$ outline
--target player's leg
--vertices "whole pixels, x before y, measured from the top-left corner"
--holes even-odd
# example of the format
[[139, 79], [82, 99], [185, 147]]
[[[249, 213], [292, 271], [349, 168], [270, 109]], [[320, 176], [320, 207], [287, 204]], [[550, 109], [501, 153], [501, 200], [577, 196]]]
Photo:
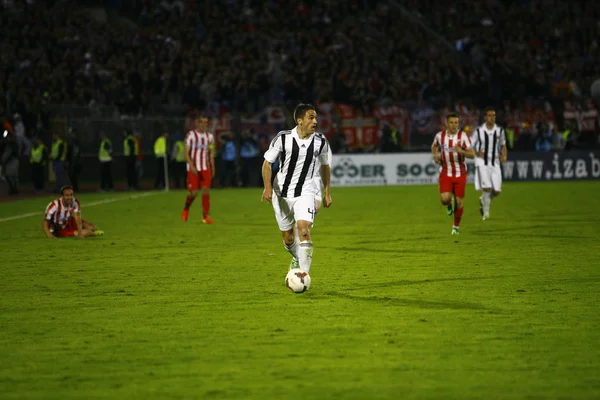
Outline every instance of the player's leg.
[[454, 178], [453, 186], [453, 190], [455, 197], [456, 204], [454, 214], [454, 221], [451, 234], [458, 234], [459, 230], [460, 224], [464, 210], [464, 200], [466, 185], [466, 176], [464, 177]]
[[[79, 237], [79, 234], [77, 230], [78, 229], [68, 226], [64, 228], [59, 230], [54, 233], [56, 237], [60, 238], [71, 237]], [[81, 236], [84, 237], [94, 236], [94, 232], [89, 229], [82, 228], [82, 231]]]
[[446, 176], [440, 175], [439, 180], [440, 202], [446, 207], [448, 216], [450, 216], [453, 214], [452, 199], [452, 182], [450, 177]]
[[195, 199], [199, 188], [199, 176], [195, 174], [188, 170], [187, 175], [187, 185], [188, 193], [182, 213], [181, 219], [185, 222], [187, 222], [189, 214], [189, 210]]
[[313, 252], [313, 244], [310, 232], [313, 223], [316, 210], [315, 200], [313, 196], [302, 196], [294, 203], [293, 208], [294, 216], [298, 225], [298, 234], [300, 239], [298, 251], [298, 260], [301, 269], [308, 273], [312, 264]]
[[495, 166], [494, 166], [491, 172], [492, 189], [490, 197], [491, 200], [500, 195], [502, 188], [502, 178], [501, 169], [499, 165]]
[[[474, 186], [476, 191], [480, 191], [482, 192], [481, 182], [480, 169], [480, 165], [478, 161], [476, 159], [476, 166], [474, 176]], [[479, 211], [481, 216], [483, 216], [483, 199], [481, 194], [479, 197]]]
[[479, 173], [482, 192], [481, 200], [482, 214], [482, 219], [485, 220], [489, 218], [490, 200], [491, 200], [490, 196], [492, 189], [492, 184], [490, 168], [487, 166], [483, 165], [478, 167]]
[[200, 171], [199, 173], [201, 176], [200, 182], [202, 197], [203, 218], [202, 223], [207, 224], [214, 224], [214, 221], [210, 218], [209, 214], [210, 210], [210, 191], [212, 176], [211, 170]]
[[482, 219], [485, 220], [489, 218], [490, 207], [491, 199], [491, 188], [487, 188], [483, 190], [482, 195], [482, 208], [483, 212]]
[[299, 240], [296, 240], [294, 229], [295, 221], [293, 215], [293, 199], [288, 200], [273, 193], [272, 203], [277, 223], [282, 234], [285, 249], [292, 255], [292, 258], [289, 269], [299, 268], [298, 255]]
[[82, 228], [87, 230], [91, 231], [94, 236], [99, 236], [104, 235], [104, 231], [97, 229], [97, 227], [92, 223], [88, 221], [82, 220]]

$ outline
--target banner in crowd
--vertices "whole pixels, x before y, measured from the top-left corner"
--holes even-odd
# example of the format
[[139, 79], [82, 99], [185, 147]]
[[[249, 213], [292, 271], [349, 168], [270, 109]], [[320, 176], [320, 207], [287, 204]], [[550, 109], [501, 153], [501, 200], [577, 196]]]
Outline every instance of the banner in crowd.
[[[445, 128], [446, 116], [453, 111], [459, 115], [461, 128], [470, 133], [483, 122], [483, 115], [481, 110], [459, 103], [440, 110], [435, 110], [426, 104], [392, 104], [374, 107], [371, 115], [357, 109], [351, 104], [321, 103], [316, 105], [319, 124], [318, 131], [330, 138], [338, 131], [345, 137], [348, 148], [376, 149], [380, 147], [382, 131], [384, 126], [397, 130], [403, 148], [424, 148], [429, 146], [436, 132]], [[240, 125], [234, 123], [234, 119], [228, 111], [223, 111], [215, 118], [211, 118], [210, 130], [218, 136], [233, 129], [242, 132], [251, 129], [263, 136], [273, 137], [279, 130], [293, 128], [294, 122], [290, 110], [283, 106], [270, 106], [252, 115], [244, 115], [240, 117]], [[538, 107], [515, 110], [507, 109], [497, 110], [499, 124], [514, 131], [516, 137], [522, 133], [536, 134], [538, 128], [549, 129], [556, 126], [556, 117], [553, 110]], [[599, 123], [598, 118], [599, 114], [592, 100], [581, 104], [576, 105], [566, 102], [563, 117], [565, 124], [564, 129], [578, 129], [583, 134], [597, 132]], [[194, 114], [189, 114], [186, 123], [186, 131], [195, 127]]]
[[[332, 186], [373, 186], [438, 184], [439, 166], [434, 163], [430, 153], [398, 153], [396, 154], [344, 154], [334, 155], [332, 169]], [[545, 153], [513, 152], [509, 154], [509, 159], [502, 167], [503, 180], [508, 181], [539, 181], [600, 179], [600, 151], [573, 151], [557, 153], [551, 152]], [[467, 163], [468, 175], [468, 182], [472, 184], [475, 168], [473, 161], [469, 159]]]

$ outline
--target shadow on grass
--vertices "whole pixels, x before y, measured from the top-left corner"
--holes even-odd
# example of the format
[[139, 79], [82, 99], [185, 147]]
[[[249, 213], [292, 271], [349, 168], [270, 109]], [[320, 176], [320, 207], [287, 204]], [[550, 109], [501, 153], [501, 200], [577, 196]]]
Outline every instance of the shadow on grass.
[[403, 307], [429, 309], [442, 309], [465, 310], [479, 310], [492, 311], [498, 313], [502, 310], [489, 308], [477, 303], [460, 302], [440, 301], [424, 300], [401, 298], [397, 298], [386, 296], [382, 297], [374, 296], [357, 296], [345, 293], [335, 292], [327, 292], [323, 295], [356, 301], [360, 301], [380, 304], [381, 305], [390, 305], [398, 307]]
[[[404, 248], [400, 249], [383, 249], [379, 248], [359, 247], [339, 247], [319, 246], [319, 248], [328, 249], [339, 251], [363, 252], [372, 253], [390, 253], [394, 254], [403, 255], [409, 253], [423, 254], [424, 252], [423, 248], [415, 249], [408, 249]], [[451, 254], [450, 252], [436, 251], [436, 255], [444, 255]]]
[[[398, 298], [387, 296], [362, 296], [334, 291], [322, 293], [324, 296], [328, 296], [351, 300], [378, 303], [382, 305], [391, 305], [401, 307], [406, 307], [432, 309], [478, 310], [485, 310], [494, 313], [501, 313], [502, 309], [487, 307], [477, 303], [450, 301], [440, 301], [402, 298]], [[365, 289], [374, 289], [398, 286], [404, 286], [442, 282], [465, 281], [476, 281], [503, 278], [507, 276], [488, 276], [486, 277], [443, 278], [437, 279], [411, 280], [403, 280], [365, 285], [360, 285], [348, 290], [351, 291]]]

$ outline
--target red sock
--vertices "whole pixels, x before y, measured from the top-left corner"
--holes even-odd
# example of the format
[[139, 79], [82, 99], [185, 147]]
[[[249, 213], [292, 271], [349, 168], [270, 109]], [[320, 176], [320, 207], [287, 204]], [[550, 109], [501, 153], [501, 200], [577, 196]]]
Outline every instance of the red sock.
[[205, 218], [209, 215], [210, 203], [210, 199], [209, 195], [204, 195], [203, 193], [202, 197], [203, 217]]
[[463, 213], [464, 207], [460, 207], [462, 208], [455, 210], [454, 215], [454, 226], [458, 227], [460, 224]]
[[186, 201], [184, 206], [184, 210], [189, 210], [191, 206], [195, 199], [196, 198], [189, 195], [186, 197]]

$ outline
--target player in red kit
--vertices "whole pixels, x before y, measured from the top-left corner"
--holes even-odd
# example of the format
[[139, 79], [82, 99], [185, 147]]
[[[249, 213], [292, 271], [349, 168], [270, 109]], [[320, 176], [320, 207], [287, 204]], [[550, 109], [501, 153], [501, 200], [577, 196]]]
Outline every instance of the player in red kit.
[[[446, 118], [446, 130], [437, 133], [433, 142], [431, 149], [433, 156], [435, 162], [440, 165], [439, 185], [440, 191], [440, 199], [442, 204], [447, 207], [448, 215], [454, 215], [454, 223], [451, 231], [452, 235], [459, 234], [459, 229], [460, 223], [463, 213], [463, 201], [467, 180], [467, 170], [465, 161], [465, 157], [473, 159], [475, 155], [469, 136], [464, 132], [459, 129], [459, 119], [457, 114], [449, 114]], [[454, 195], [454, 209], [452, 206], [452, 198]]]
[[44, 232], [48, 238], [57, 238], [75, 236], [82, 238], [103, 235], [103, 231], [97, 230], [95, 225], [87, 221], [81, 219], [81, 213], [80, 202], [74, 196], [74, 192], [72, 186], [64, 186], [60, 188], [61, 197], [49, 203], [46, 209], [42, 226]]
[[211, 182], [215, 172], [215, 166], [214, 153], [215, 145], [214, 134], [207, 132], [208, 124], [208, 117], [201, 115], [196, 118], [196, 129], [188, 132], [185, 139], [185, 152], [187, 171], [187, 185], [189, 193], [187, 197], [182, 215], [182, 220], [187, 222], [190, 208], [196, 197], [199, 189], [201, 188], [203, 216], [202, 223], [209, 224], [214, 224], [209, 215], [210, 205], [209, 191], [211, 186]]

